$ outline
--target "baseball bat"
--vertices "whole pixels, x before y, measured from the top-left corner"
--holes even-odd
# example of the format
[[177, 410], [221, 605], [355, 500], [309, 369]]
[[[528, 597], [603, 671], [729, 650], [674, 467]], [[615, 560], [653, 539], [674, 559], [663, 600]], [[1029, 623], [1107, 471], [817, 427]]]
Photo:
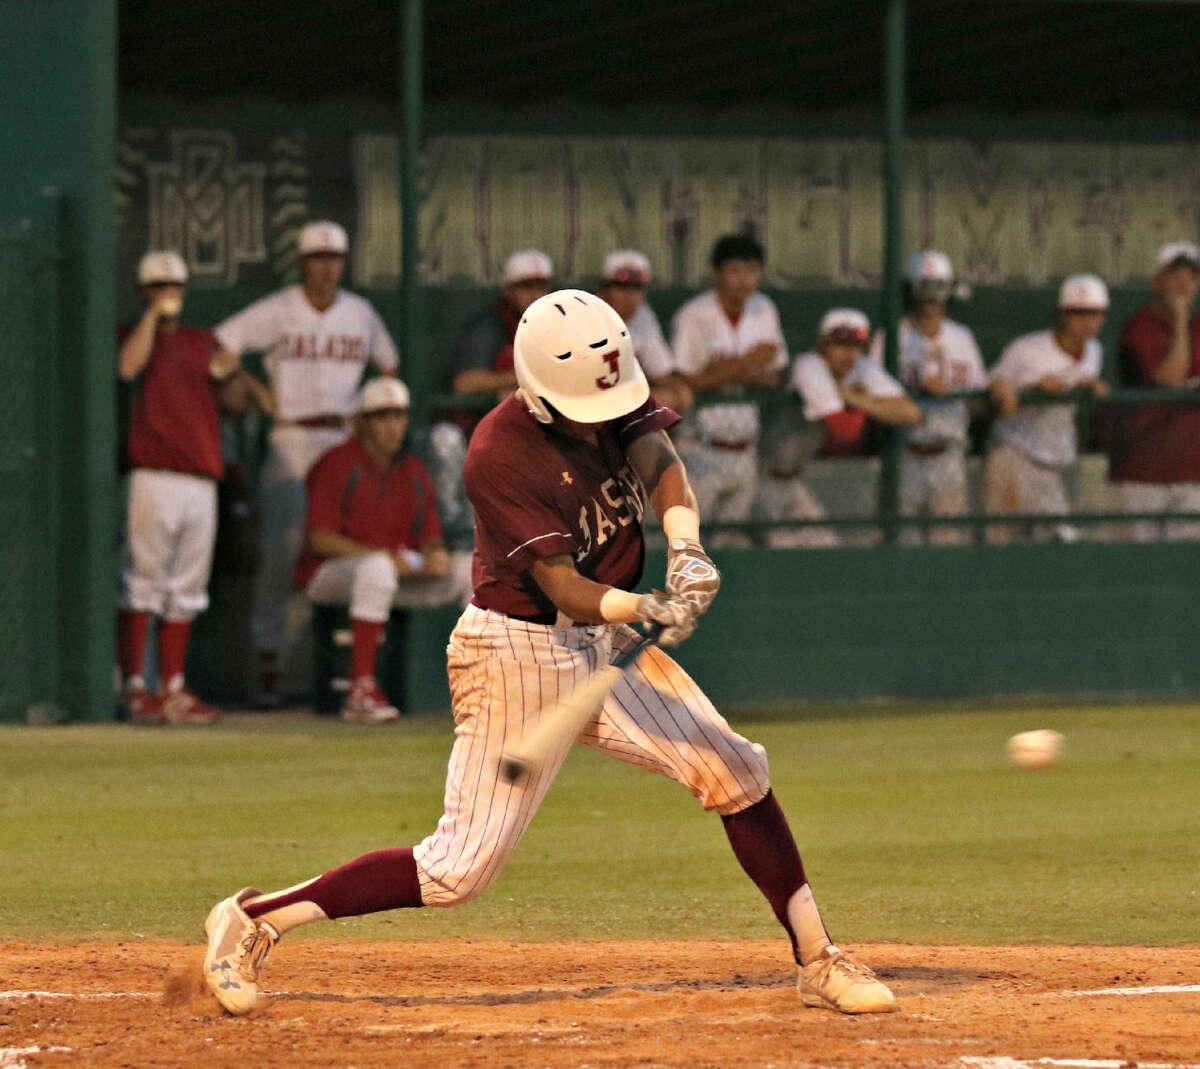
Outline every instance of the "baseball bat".
[[644, 650], [659, 639], [663, 629], [661, 624], [651, 623], [637, 643], [619, 655], [612, 663], [597, 670], [584, 683], [542, 710], [537, 722], [500, 755], [501, 777], [507, 782], [516, 784], [531, 777], [551, 755], [571, 744], [588, 721], [595, 715], [626, 668], [633, 664]]

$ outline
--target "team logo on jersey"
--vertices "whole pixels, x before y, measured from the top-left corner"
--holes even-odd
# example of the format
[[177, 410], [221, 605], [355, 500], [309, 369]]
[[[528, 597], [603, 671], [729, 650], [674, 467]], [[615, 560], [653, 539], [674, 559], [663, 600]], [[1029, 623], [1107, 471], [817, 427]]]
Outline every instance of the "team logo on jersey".
[[572, 477], [569, 471], [562, 471], [562, 481], [563, 485], [571, 485], [573, 481]]
[[609, 389], [617, 385], [620, 379], [619, 350], [613, 350], [603, 355], [602, 359], [607, 363], [610, 370], [604, 375], [595, 380], [596, 386], [601, 389]]

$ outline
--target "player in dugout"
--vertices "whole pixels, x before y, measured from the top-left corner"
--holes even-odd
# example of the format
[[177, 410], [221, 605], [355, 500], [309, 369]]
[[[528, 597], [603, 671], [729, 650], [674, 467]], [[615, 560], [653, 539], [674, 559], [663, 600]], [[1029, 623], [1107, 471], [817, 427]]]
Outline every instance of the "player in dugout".
[[295, 569], [295, 580], [314, 604], [348, 605], [352, 638], [351, 688], [340, 711], [342, 721], [373, 725], [397, 719], [398, 711], [383, 694], [376, 679], [375, 660], [392, 607], [415, 608], [455, 601], [458, 591], [451, 570], [451, 560], [444, 545], [433, 482], [419, 459], [402, 448], [408, 427], [410, 391], [397, 379], [382, 376], [372, 379], [358, 392], [351, 438], [318, 458], [306, 479], [307, 507], [304, 549]]
[[341, 288], [350, 243], [342, 225], [323, 219], [308, 223], [299, 231], [297, 249], [301, 280], [257, 301], [219, 324], [215, 331], [225, 348], [237, 353], [261, 351], [276, 405], [266, 456], [259, 477], [259, 569], [256, 575], [252, 624], [258, 660], [254, 704], [273, 709], [281, 702], [280, 675], [288, 642], [287, 603], [292, 590], [292, 570], [301, 548], [305, 503], [304, 478], [315, 459], [347, 438], [350, 413], [360, 381], [369, 364], [384, 376], [397, 374], [398, 356], [393, 340], [379, 315], [365, 298]]
[[[138, 269], [139, 294], [146, 307], [137, 322], [121, 326], [117, 331], [119, 380], [138, 387], [131, 406], [127, 448], [130, 467], [122, 606], [118, 613], [117, 640], [122, 706], [131, 723], [211, 725], [220, 715], [185, 686], [184, 668], [192, 621], [208, 607], [208, 586], [217, 527], [217, 483], [224, 473], [220, 433], [220, 411], [241, 412], [252, 404], [269, 413], [274, 402], [270, 393], [242, 369], [237, 355], [222, 348], [213, 331], [180, 321], [189, 274], [183, 257], [171, 250], [151, 250], [142, 257]], [[142, 674], [150, 617], [158, 617], [159, 690], [150, 692]]]
[[[661, 624], [661, 646], [684, 642], [717, 594], [721, 577], [699, 541], [700, 519], [687, 475], [666, 433], [679, 418], [653, 398], [621, 317], [600, 298], [581, 290], [560, 290], [538, 300], [523, 314], [515, 339], [516, 390], [486, 416], [473, 437], [465, 471], [466, 487], [478, 517], [473, 596], [450, 637], [448, 664], [456, 732], [446, 784], [445, 811], [434, 832], [414, 847], [376, 850], [289, 889], [267, 894], [248, 887], [215, 904], [206, 920], [205, 982], [222, 1006], [236, 1015], [250, 1012], [258, 999], [260, 969], [279, 937], [303, 924], [399, 908], [458, 905], [479, 896], [499, 875], [529, 825], [570, 749], [569, 743], [548, 755], [537, 773], [513, 784], [501, 774], [504, 741], [538, 720], [540, 711], [639, 641], [631, 622]], [[894, 995], [873, 973], [834, 945], [818, 912], [792, 833], [771, 787], [765, 750], [734, 732], [697, 686], [666, 652], [651, 645], [619, 680], [578, 739], [606, 754], [673, 779], [690, 790], [707, 810], [719, 814], [735, 855], [788, 933], [803, 1003], [852, 1014], [896, 1009]], [[665, 593], [639, 594], [645, 555], [643, 524], [647, 495], [669, 539]]]
[[[862, 452], [869, 420], [892, 426], [911, 427], [921, 423], [921, 413], [899, 382], [864, 353], [870, 332], [867, 316], [855, 308], [832, 308], [821, 318], [815, 351], [799, 354], [793, 362], [788, 388], [802, 400], [804, 422], [781, 441], [773, 459], [775, 467], [764, 498], [770, 519], [820, 519], [826, 514], [803, 481], [803, 466], [815, 456], [850, 456]], [[773, 530], [768, 541], [773, 548], [810, 547], [819, 548], [838, 544], [835, 533], [821, 527], [798, 531]]]

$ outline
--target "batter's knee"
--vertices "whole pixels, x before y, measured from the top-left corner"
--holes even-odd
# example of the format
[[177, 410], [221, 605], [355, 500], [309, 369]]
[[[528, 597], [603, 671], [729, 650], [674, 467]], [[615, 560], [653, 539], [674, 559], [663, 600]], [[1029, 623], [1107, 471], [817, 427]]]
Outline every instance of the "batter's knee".
[[725, 815], [740, 812], [761, 800], [770, 788], [769, 765], [765, 749], [760, 745], [730, 732], [726, 739], [727, 749], [722, 767], [706, 778], [699, 798], [706, 809]]
[[464, 904], [480, 896], [495, 880], [503, 866], [497, 863], [493, 853], [484, 851], [476, 861], [465, 867], [457, 865], [447, 869], [437, 865], [427, 868], [418, 861], [418, 873], [421, 887], [423, 905], [436, 908], [447, 908]]

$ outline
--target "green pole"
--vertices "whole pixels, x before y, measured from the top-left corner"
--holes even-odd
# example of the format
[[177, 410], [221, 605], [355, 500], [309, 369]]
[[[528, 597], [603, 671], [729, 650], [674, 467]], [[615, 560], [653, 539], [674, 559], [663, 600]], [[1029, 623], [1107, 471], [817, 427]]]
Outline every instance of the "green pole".
[[[882, 282], [883, 297], [881, 310], [885, 337], [885, 368], [894, 376], [899, 375], [898, 324], [900, 316], [900, 287], [903, 232], [902, 215], [904, 121], [905, 114], [906, 18], [906, 0], [888, 0], [885, 17], [885, 135], [882, 159], [884, 243]], [[893, 430], [886, 435], [880, 484], [879, 505], [884, 542], [894, 543], [897, 535], [899, 435]]]
[[419, 220], [420, 209], [418, 179], [421, 145], [423, 70], [423, 0], [402, 0], [401, 21], [401, 80], [403, 120], [401, 146], [402, 325], [401, 330], [402, 376], [410, 387], [412, 416], [410, 439], [419, 451], [424, 449], [427, 438], [432, 377], [424, 321], [424, 299], [419, 276], [420, 251]]
[[114, 346], [115, 301], [111, 278], [116, 256], [112, 177], [116, 138], [117, 0], [96, 0], [85, 5], [88, 30], [84, 42], [88, 64], [88, 90], [82, 107], [86, 109], [88, 134], [79, 197], [80, 211], [74, 231], [77, 244], [72, 250], [70, 237], [63, 245], [68, 254], [76, 257], [76, 282], [83, 297], [83, 342], [81, 378], [85, 451], [79, 462], [82, 468], [83, 582], [64, 612], [79, 613], [85, 639], [77, 649], [86, 649], [79, 714], [88, 719], [106, 720], [113, 718], [113, 667], [115, 663], [114, 582], [119, 557], [116, 544], [117, 506]]

